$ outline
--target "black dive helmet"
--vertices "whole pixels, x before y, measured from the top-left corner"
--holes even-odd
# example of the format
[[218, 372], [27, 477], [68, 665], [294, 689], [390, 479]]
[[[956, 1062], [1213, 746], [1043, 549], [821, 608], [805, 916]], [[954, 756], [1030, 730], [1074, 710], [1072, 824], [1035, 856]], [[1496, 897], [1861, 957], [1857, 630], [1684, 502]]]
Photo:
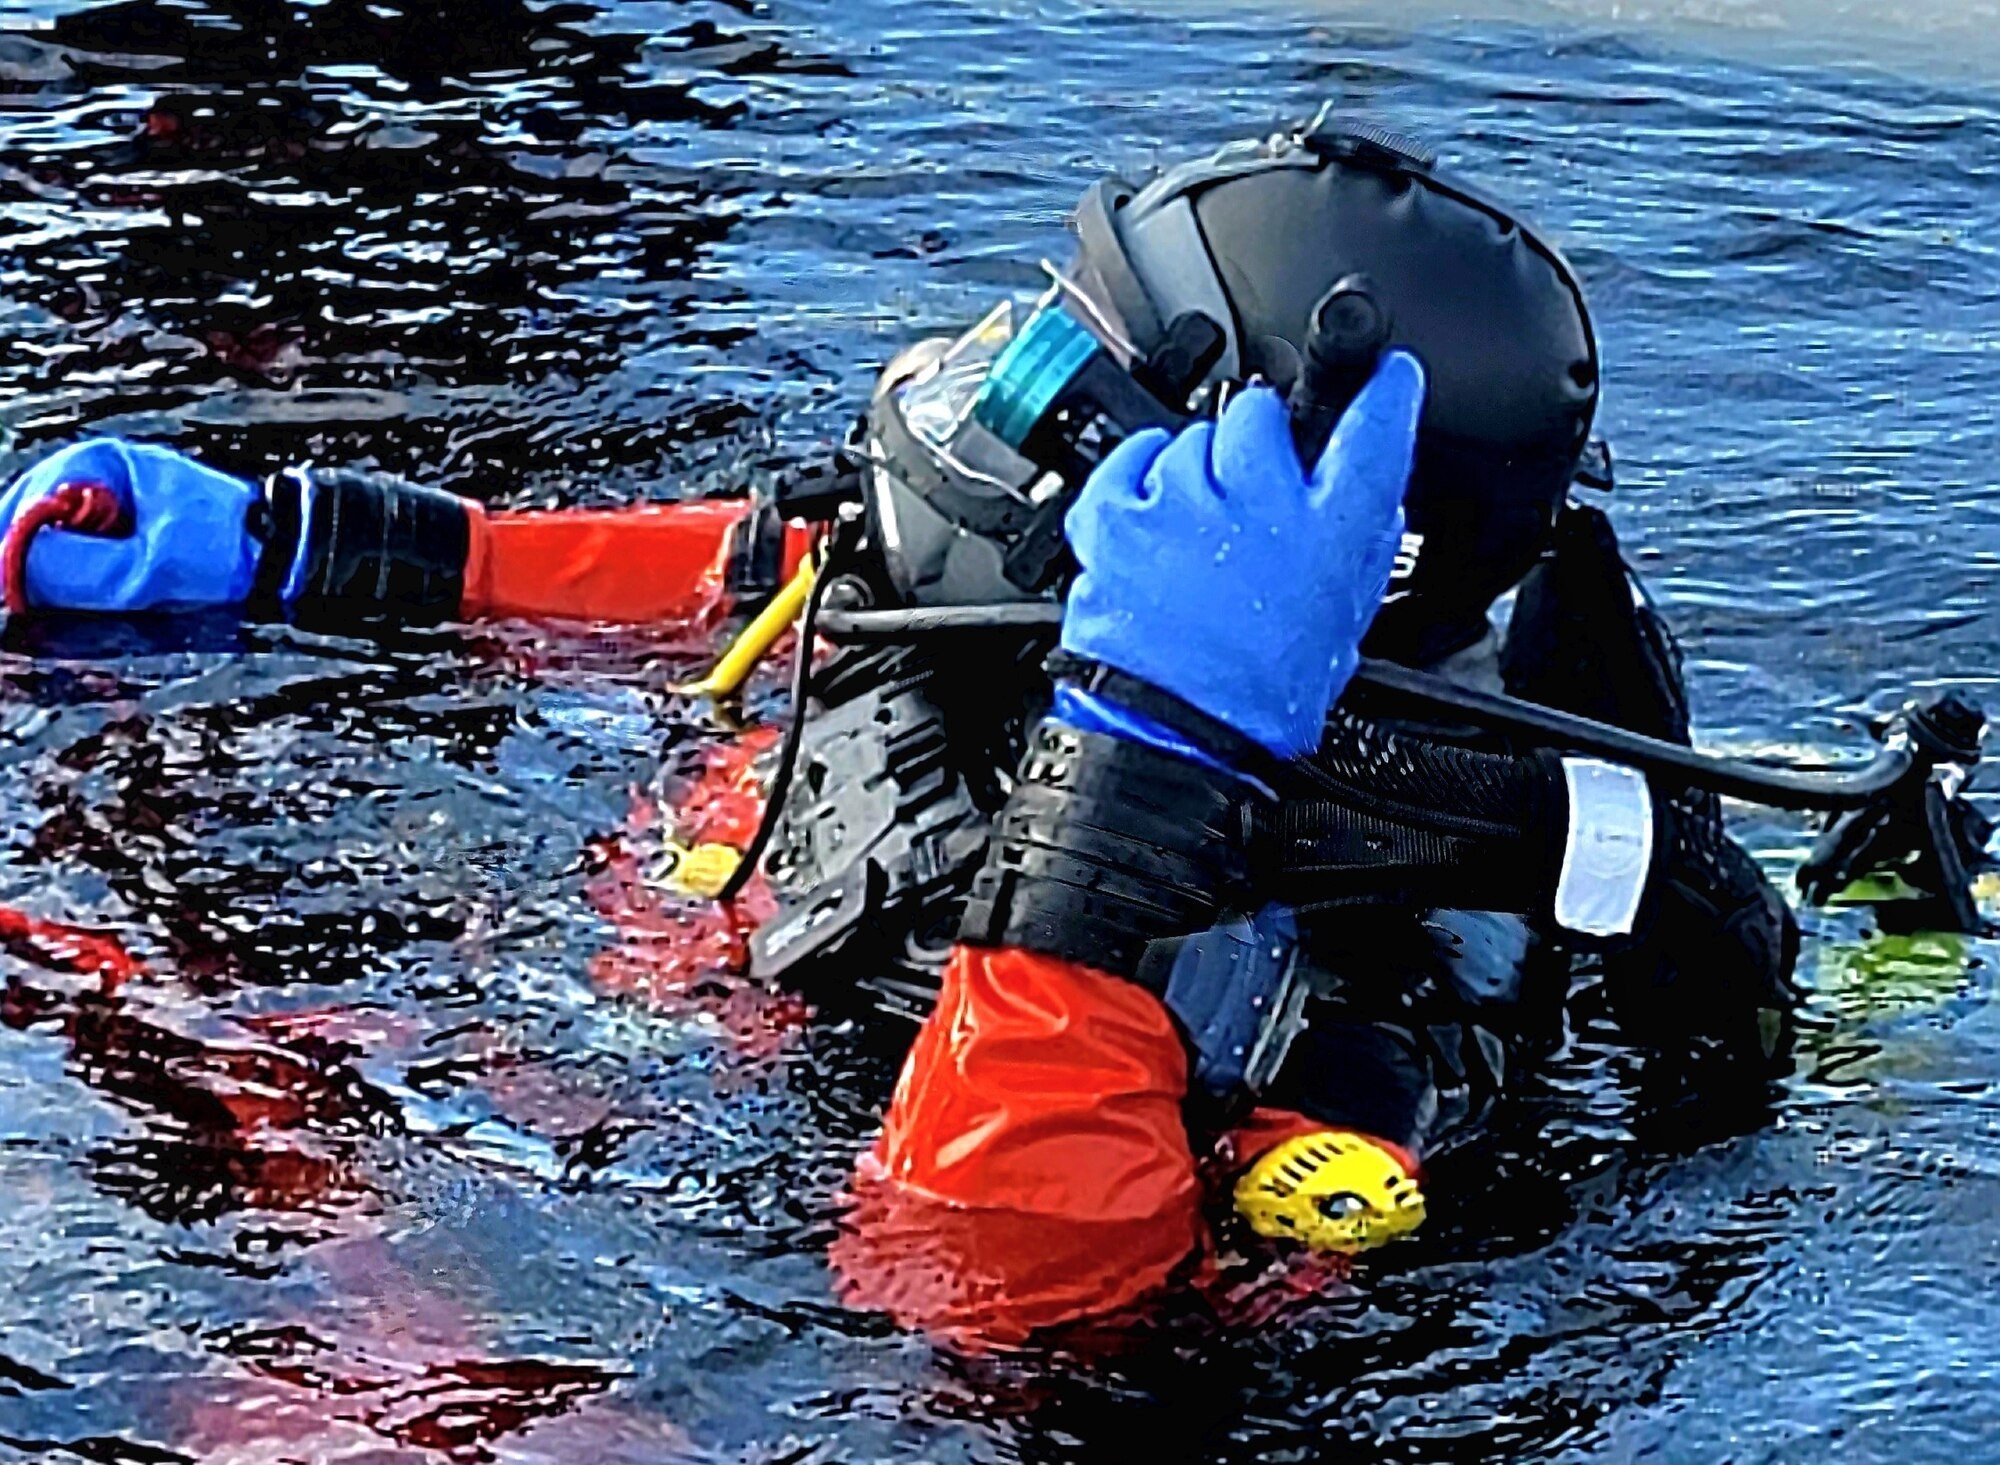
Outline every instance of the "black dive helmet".
[[1585, 448], [1599, 392], [1595, 337], [1576, 275], [1553, 247], [1508, 211], [1436, 170], [1430, 152], [1387, 131], [1328, 122], [1325, 112], [1313, 124], [1176, 168], [1141, 190], [1112, 178], [1091, 189], [1076, 212], [1079, 252], [1020, 330], [996, 314], [949, 348], [940, 343], [888, 372], [871, 416], [872, 505], [902, 593], [925, 604], [1015, 598], [1047, 585], [1068, 495], [1111, 441], [1143, 426], [1175, 423], [1213, 403], [1218, 384], [1259, 376], [1282, 387], [1296, 379], [1309, 320], [1335, 283], [1362, 274], [1390, 323], [1390, 340], [1421, 358], [1431, 381], [1406, 508], [1408, 534], [1367, 651], [1406, 664], [1426, 664], [1479, 638], [1491, 602], [1518, 582], [1540, 552]]

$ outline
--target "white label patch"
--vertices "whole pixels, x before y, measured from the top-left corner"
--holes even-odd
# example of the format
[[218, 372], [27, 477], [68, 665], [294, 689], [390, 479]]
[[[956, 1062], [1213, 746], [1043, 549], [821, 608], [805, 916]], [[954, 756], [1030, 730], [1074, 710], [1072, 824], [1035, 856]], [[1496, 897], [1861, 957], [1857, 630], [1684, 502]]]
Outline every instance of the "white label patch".
[[1401, 536], [1397, 553], [1392, 563], [1389, 592], [1384, 597], [1385, 604], [1399, 600], [1411, 593], [1408, 589], [1395, 589], [1396, 584], [1411, 579], [1416, 572], [1424, 541], [1423, 534], [1405, 531]]
[[1653, 859], [1654, 829], [1650, 791], [1644, 776], [1631, 769], [1588, 758], [1562, 759], [1569, 799], [1567, 835], [1554, 909], [1556, 920], [1565, 928], [1584, 935], [1609, 936], [1629, 934], [1634, 927]]

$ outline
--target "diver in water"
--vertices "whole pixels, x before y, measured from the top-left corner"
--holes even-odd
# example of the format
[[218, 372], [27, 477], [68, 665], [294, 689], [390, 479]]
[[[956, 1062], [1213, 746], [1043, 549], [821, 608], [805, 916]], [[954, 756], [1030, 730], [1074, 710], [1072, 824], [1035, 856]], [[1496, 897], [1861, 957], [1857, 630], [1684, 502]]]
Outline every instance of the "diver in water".
[[[852, 1298], [937, 1330], [998, 1336], [1125, 1307], [1159, 1286], [1201, 1245], [1201, 1170], [1215, 1168], [1253, 1232], [1349, 1254], [1406, 1234], [1424, 1218], [1423, 1168], [1468, 1138], [1519, 1068], [1556, 1045], [1580, 961], [1594, 965], [1630, 1038], [1669, 1061], [1764, 1081], [1790, 999], [1797, 926], [1753, 860], [1725, 835], [1716, 794], [1585, 753], [1616, 731], [1684, 749], [1690, 720], [1672, 637], [1624, 562], [1607, 518], [1571, 490], [1609, 482], [1588, 437], [1599, 391], [1596, 341], [1575, 275], [1542, 236], [1395, 135], [1318, 123], [1173, 170], [1143, 190], [1107, 180], [1079, 206], [1077, 255], [1023, 320], [1004, 305], [959, 340], [924, 343], [893, 362], [838, 459], [762, 500], [509, 515], [377, 474], [295, 467], [255, 486], [161, 448], [100, 439], [56, 453], [0, 496], [0, 566], [10, 607], [105, 611], [225, 604], [317, 621], [538, 616], [719, 625], [738, 602], [771, 599], [704, 688], [726, 696], [784, 626], [800, 623], [793, 718], [773, 753], [759, 827], [691, 851], [682, 874], [755, 917], [749, 968], [817, 995], [860, 984], [929, 1003], [835, 1256]], [[1944, 726], [1958, 765], [1977, 757], [1977, 717]], [[1577, 741], [1534, 736], [1521, 701], [1574, 731]]]

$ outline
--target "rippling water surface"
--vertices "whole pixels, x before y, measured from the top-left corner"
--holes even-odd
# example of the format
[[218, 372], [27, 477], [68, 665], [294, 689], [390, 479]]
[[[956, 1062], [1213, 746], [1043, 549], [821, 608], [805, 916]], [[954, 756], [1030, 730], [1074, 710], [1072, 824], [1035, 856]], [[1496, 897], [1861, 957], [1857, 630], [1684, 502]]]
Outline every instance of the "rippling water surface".
[[[785, 994], [689, 981], [659, 959], [672, 920], [650, 911], [633, 792], [700, 754], [665, 690], [703, 651], [669, 636], [503, 626], [367, 641], [164, 621], [10, 629], [0, 652], [0, 901], [118, 934], [148, 969], [109, 995], [25, 947], [0, 961], [0, 1457], [101, 1461], [1627, 1460], [1983, 1460], [2000, 1434], [2000, 1028], [1987, 1001], [1989, 948], [1859, 940], [1860, 923], [1815, 917], [1804, 973], [1818, 989], [1798, 1075], [1769, 1123], [1702, 1145], [1644, 1134], [1617, 1055], [1586, 1031], [1526, 1104], [1541, 1156], [1448, 1197], [1432, 1235], [1258, 1331], [1172, 1323], [1114, 1355], [952, 1360], [834, 1303], [822, 1261], [841, 1179], [883, 1100], [906, 1029], [814, 1014]], [[1935, 34], [1936, 66], [1809, 65], [1576, 6], [1462, 21], [1416, 8], [853, 0], [49, 3], [0, 6], [0, 470], [86, 430], [171, 440], [249, 474], [301, 459], [379, 463], [503, 506], [665, 499], [755, 478], [819, 450], [897, 345], [1030, 283], [1080, 189], [1339, 99], [1434, 139], [1456, 165], [1527, 206], [1569, 249], [1599, 310], [1622, 530], [1688, 640], [1703, 736], [1728, 746], [1855, 748], [1857, 718], [1945, 684], [2000, 702], [2000, 431], [2000, 109], [1959, 64], [1963, 17]], [[1776, 866], [1797, 856], [1798, 828], [1744, 826]]]

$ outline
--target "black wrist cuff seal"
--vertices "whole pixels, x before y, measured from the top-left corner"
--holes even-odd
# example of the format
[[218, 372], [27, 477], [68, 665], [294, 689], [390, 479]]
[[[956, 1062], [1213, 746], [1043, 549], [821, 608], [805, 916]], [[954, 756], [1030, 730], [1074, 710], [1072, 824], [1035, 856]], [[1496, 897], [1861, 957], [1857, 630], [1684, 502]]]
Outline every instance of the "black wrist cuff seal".
[[1149, 942], [1204, 929], [1252, 883], [1252, 835], [1261, 798], [1246, 783], [1154, 748], [1044, 720], [1031, 735], [1017, 783], [997, 824], [964, 913], [959, 939], [969, 945], [1018, 947], [1128, 978], [1136, 975]]
[[1110, 666], [1057, 649], [1044, 662], [1052, 679], [1089, 691], [1160, 724], [1228, 766], [1273, 785], [1282, 772], [1282, 762], [1261, 745], [1180, 698], [1148, 682]]
[[[255, 586], [261, 599], [288, 598], [293, 606], [308, 610], [385, 608], [411, 619], [444, 619], [459, 611], [470, 538], [466, 502], [449, 493], [358, 469], [293, 469], [274, 477], [266, 488], [271, 530]], [[303, 559], [303, 573], [294, 578], [294, 568]]]

